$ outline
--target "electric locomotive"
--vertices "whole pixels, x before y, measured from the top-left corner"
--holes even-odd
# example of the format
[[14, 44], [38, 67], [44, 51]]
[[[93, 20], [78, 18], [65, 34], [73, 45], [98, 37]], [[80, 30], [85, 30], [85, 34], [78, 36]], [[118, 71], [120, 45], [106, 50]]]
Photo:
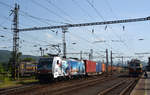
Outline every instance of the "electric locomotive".
[[140, 60], [136, 59], [132, 59], [129, 63], [128, 65], [129, 71], [129, 76], [138, 77], [142, 72], [142, 65]]

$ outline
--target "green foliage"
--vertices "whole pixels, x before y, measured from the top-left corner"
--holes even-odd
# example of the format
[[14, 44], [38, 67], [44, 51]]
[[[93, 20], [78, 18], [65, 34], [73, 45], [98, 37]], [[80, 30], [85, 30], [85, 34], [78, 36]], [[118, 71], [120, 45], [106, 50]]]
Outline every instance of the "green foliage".
[[[11, 63], [12, 61], [12, 54], [14, 54], [10, 51], [4, 50], [0, 50], [0, 64], [2, 62], [9, 63], [11, 59]], [[20, 59], [29, 58], [27, 57], [32, 58], [37, 61], [39, 60], [39, 56], [25, 55], [24, 55], [20, 52], [19, 51], [18, 56]]]
[[0, 73], [3, 73], [4, 71], [4, 66], [3, 68], [2, 64], [0, 64]]
[[4, 63], [0, 63], [0, 73], [3, 73], [8, 71], [8, 64], [3, 62]]
[[34, 61], [36, 60], [30, 57], [27, 58], [25, 58], [21, 61], [31, 62], [29, 61]]
[[6, 50], [0, 50], [0, 62], [8, 62], [10, 57], [11, 57], [11, 53], [10, 55], [11, 52]]
[[43, 55], [43, 57], [49, 57], [49, 55]]

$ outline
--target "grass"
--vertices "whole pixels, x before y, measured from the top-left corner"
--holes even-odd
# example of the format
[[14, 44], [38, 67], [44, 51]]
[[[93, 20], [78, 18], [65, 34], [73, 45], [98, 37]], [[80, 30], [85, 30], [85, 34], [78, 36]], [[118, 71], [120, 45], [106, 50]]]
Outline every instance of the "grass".
[[19, 86], [28, 84], [39, 81], [35, 79], [24, 79], [22, 78], [18, 80], [14, 81], [8, 77], [5, 77], [1, 83], [0, 81], [0, 88], [4, 88], [11, 87]]

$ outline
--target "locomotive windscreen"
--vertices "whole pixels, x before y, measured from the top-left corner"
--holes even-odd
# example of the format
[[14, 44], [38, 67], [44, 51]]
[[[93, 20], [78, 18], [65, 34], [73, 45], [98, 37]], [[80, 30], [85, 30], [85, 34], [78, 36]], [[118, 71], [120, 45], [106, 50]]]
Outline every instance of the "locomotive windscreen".
[[44, 69], [47, 70], [51, 70], [52, 68], [53, 58], [41, 58], [39, 61], [38, 66], [38, 70]]

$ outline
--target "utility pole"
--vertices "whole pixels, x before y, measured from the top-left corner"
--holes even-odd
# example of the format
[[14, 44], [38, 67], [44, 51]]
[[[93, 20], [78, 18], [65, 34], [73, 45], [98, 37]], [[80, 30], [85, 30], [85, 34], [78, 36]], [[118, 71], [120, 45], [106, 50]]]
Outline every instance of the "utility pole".
[[18, 21], [18, 17], [19, 5], [15, 4], [15, 7], [12, 11], [14, 15], [13, 22], [13, 54], [12, 59], [13, 57], [12, 71], [12, 76], [15, 81], [16, 77], [19, 77], [19, 61], [18, 63], [19, 60], [18, 59], [19, 55], [18, 57], [19, 47], [19, 36]]
[[63, 47], [63, 58], [66, 58], [66, 46], [65, 33], [67, 32], [67, 28], [63, 27], [65, 28], [62, 28], [62, 33], [63, 33], [62, 37]]
[[108, 74], [108, 49], [106, 49], [106, 71]]
[[123, 66], [123, 55], [122, 57], [122, 68]]
[[41, 52], [41, 58], [43, 55], [43, 51], [42, 47], [39, 48]]
[[42, 48], [42, 47], [39, 48], [41, 52], [41, 57], [44, 56], [44, 51], [47, 51], [48, 49], [49, 48], [43, 49]]
[[89, 60], [93, 60], [93, 49], [90, 49], [89, 58]]
[[82, 60], [82, 51], [80, 51], [80, 60]]
[[112, 66], [113, 62], [112, 57], [112, 49], [111, 52], [111, 74], [112, 72]]

